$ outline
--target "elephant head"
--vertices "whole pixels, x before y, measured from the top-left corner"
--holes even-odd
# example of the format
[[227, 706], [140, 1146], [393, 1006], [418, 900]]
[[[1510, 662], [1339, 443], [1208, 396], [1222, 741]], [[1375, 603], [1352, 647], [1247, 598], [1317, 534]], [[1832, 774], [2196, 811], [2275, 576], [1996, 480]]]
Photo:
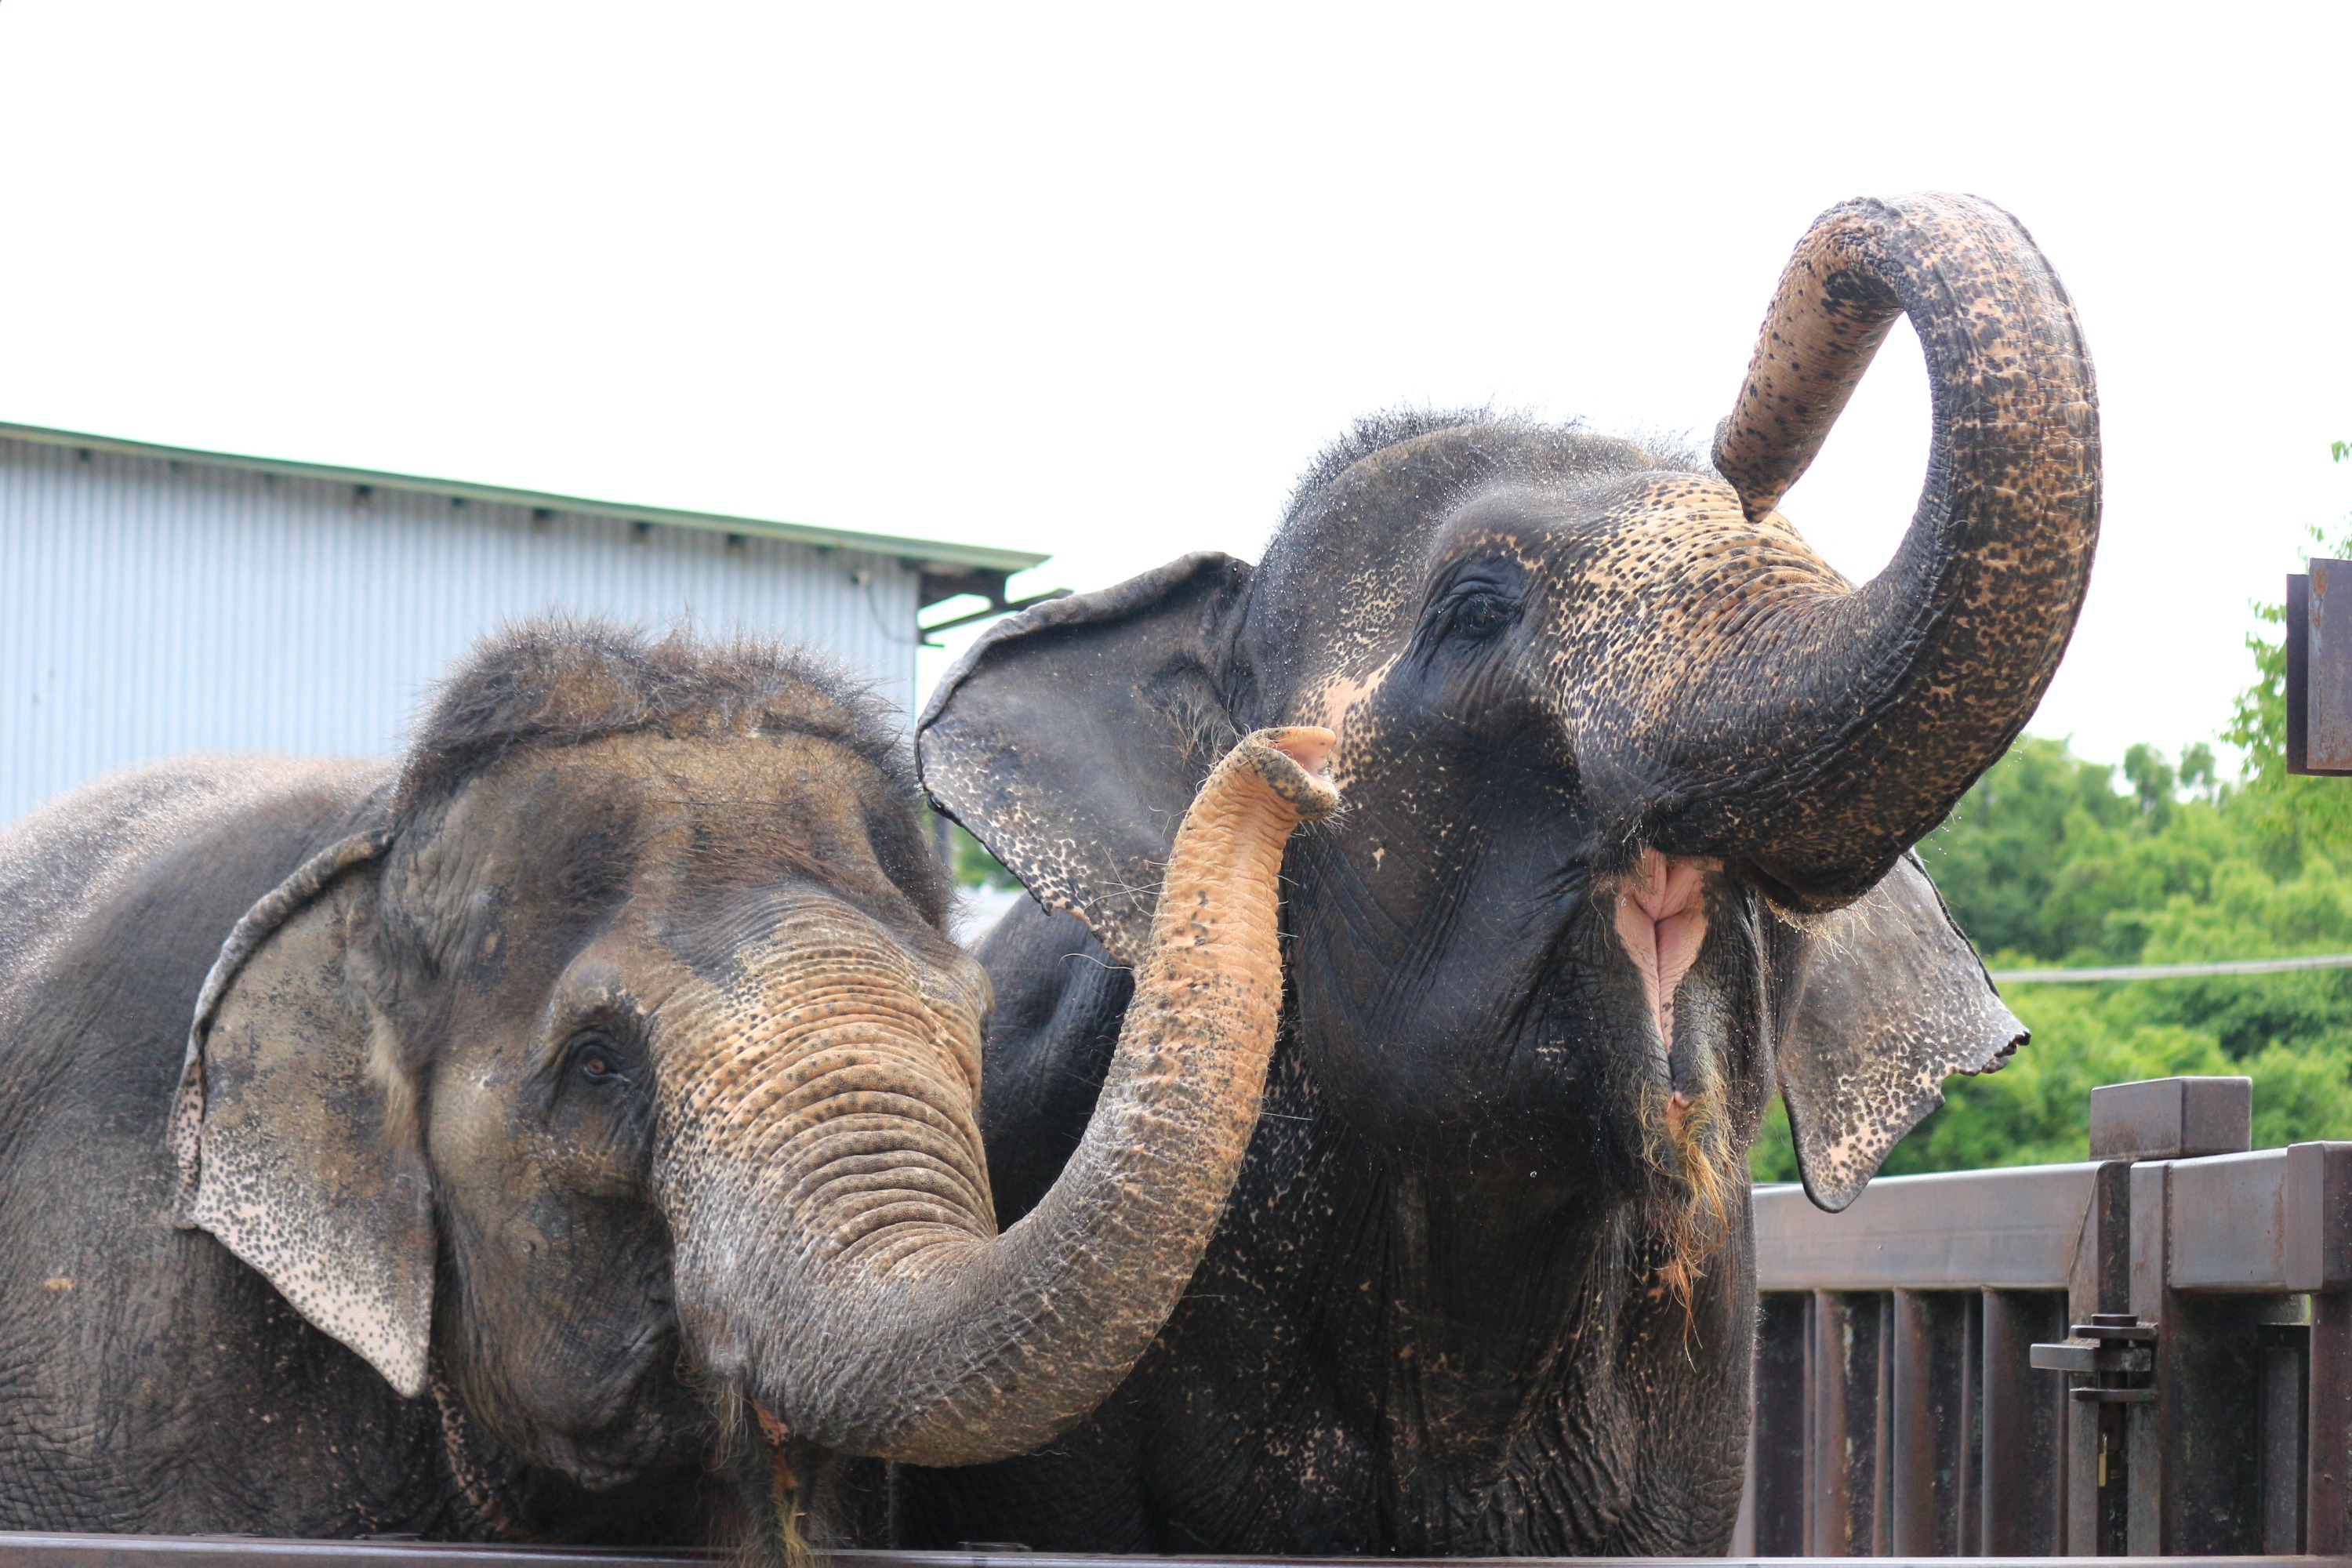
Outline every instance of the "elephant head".
[[487, 1429], [516, 1460], [594, 1490], [699, 1460], [717, 1433], [711, 1411], [755, 1409], [806, 1442], [836, 1452], [950, 1464], [1016, 1453], [1052, 1437], [1115, 1385], [1181, 1293], [1225, 1198], [1255, 1120], [1280, 995], [1274, 884], [1289, 832], [1337, 801], [1315, 769], [1332, 738], [1307, 728], [1246, 740], [1213, 770], [1170, 845], [1160, 914], [1109, 1091], [1068, 1177], [1029, 1220], [998, 1235], [974, 1116], [988, 981], [940, 929], [948, 892], [926, 838], [895, 721], [804, 657], [755, 645], [716, 647], [563, 626], [531, 627], [485, 647], [446, 686], [398, 774], [362, 808], [353, 834], [318, 855], [241, 921], [205, 984], [173, 1123], [182, 1224], [206, 1229], [407, 1395], [430, 1391]]
[[[1792, 1115], [1809, 1190], [1827, 1208], [1850, 1202], [1895, 1141], [1938, 1103], [1944, 1077], [1993, 1066], [2023, 1038], [1910, 850], [2028, 721], [2066, 645], [2088, 578], [2100, 503], [2093, 370], [2066, 294], [2022, 227], [1982, 200], [1934, 195], [1844, 204], [1820, 218], [1790, 262], [1713, 460], [1478, 414], [1368, 420], [1307, 472], [1261, 564], [1194, 555], [1104, 592], [1041, 606], [992, 630], [940, 687], [918, 730], [925, 785], [1048, 906], [1078, 914], [1115, 955], [1141, 952], [1158, 860], [1218, 738], [1272, 721], [1330, 726], [1349, 811], [1293, 848], [1286, 893], [1297, 1045], [1323, 1098], [1386, 1157], [1545, 1190], [1654, 1197], [1685, 1268], [1719, 1238], [1744, 1152], [1777, 1080]], [[1892, 563], [1860, 587], [1843, 580], [1774, 508], [1808, 463], [1897, 314], [1917, 328], [1934, 389], [1933, 453], [1916, 512]]]

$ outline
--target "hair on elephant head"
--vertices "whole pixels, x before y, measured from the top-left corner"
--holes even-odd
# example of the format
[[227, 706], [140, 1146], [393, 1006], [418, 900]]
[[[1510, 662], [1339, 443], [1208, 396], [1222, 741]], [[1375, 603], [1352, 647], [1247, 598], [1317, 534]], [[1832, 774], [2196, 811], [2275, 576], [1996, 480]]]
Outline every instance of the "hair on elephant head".
[[[1368, 419], [1309, 469], [1260, 564], [1193, 555], [1107, 591], [1042, 605], [994, 629], [939, 687], [919, 731], [925, 785], [1049, 907], [1076, 913], [1115, 955], [1137, 952], [1159, 859], [1201, 768], [1201, 715], [1232, 732], [1276, 721], [1332, 727], [1349, 811], [1293, 849], [1286, 898], [1297, 1045], [1324, 1100], [1386, 1158], [1419, 1169], [1503, 1176], [1651, 1205], [1678, 1287], [1723, 1236], [1746, 1184], [1744, 1154], [1776, 1084], [1792, 1114], [1808, 1189], [1825, 1208], [1850, 1203], [1894, 1142], [1938, 1103], [1944, 1077], [1994, 1067], [2023, 1037], [1909, 853], [2028, 721], [2069, 638], [2092, 561], [2100, 500], [2093, 371], [2066, 295], [2024, 230], [1996, 206], [1964, 196], [1849, 202], [1820, 218], [1783, 276], [1747, 379], [1708, 462], [1587, 432], [1464, 413]], [[1915, 519], [1889, 566], [1859, 587], [1843, 579], [1774, 507], [1812, 457], [1895, 317], [1908, 313], [1926, 352], [1934, 397], [1933, 450]]]
[[320, 850], [237, 923], [204, 988], [172, 1124], [182, 1223], [209, 1231], [403, 1392], [454, 1403], [515, 1461], [593, 1489], [698, 1459], [756, 1409], [769, 1431], [830, 1453], [962, 1463], [1034, 1447], [1088, 1409], [1139, 1354], [1188, 1278], [1247, 1143], [1281, 994], [1271, 917], [1285, 840], [1337, 798], [1314, 773], [1330, 738], [1309, 729], [1236, 740], [1182, 808], [1164, 872], [1182, 932], [1145, 977], [1096, 1127], [1054, 1196], [1000, 1236], [974, 1118], [988, 980], [940, 931], [949, 889], [927, 843], [895, 719], [806, 656], [756, 643], [653, 642], [592, 626], [538, 625], [489, 642], [445, 687], [399, 772], [360, 808], [358, 830]]

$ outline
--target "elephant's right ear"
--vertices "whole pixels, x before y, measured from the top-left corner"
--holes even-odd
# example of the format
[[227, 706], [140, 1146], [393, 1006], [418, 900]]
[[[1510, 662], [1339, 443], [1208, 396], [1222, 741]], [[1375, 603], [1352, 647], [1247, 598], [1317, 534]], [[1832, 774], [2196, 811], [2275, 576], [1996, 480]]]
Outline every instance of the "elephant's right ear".
[[924, 784], [940, 809], [972, 832], [1046, 909], [1071, 911], [1123, 963], [1138, 962], [1148, 940], [1155, 899], [1176, 829], [1207, 771], [1241, 733], [1227, 708], [1233, 627], [1250, 577], [1248, 564], [1219, 553], [1197, 553], [1102, 591], [1045, 603], [994, 626], [940, 682], [918, 725], [917, 753]]
[[1958, 928], [1916, 853], [1906, 853], [1869, 893], [1838, 910], [1792, 922], [1767, 921], [1778, 1073], [1806, 1191], [1817, 1206], [1837, 1213], [1858, 1196], [1895, 1143], [1942, 1103], [1946, 1077], [1995, 1070], [2029, 1035], [2001, 1001], [1970, 942]]
[[178, 1175], [174, 1223], [207, 1231], [271, 1283], [310, 1322], [362, 1355], [405, 1396], [425, 1391], [436, 1237], [413, 1091], [387, 1025], [352, 971], [353, 915], [364, 879], [354, 872], [383, 853], [387, 837], [371, 832], [344, 840], [313, 857], [237, 921], [207, 978], [195, 1014], [169, 1136]]

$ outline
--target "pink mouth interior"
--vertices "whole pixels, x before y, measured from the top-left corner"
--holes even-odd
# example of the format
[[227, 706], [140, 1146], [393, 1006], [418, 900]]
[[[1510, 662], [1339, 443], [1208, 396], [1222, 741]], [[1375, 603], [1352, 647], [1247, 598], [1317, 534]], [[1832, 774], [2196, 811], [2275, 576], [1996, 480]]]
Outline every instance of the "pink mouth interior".
[[1706, 932], [1704, 887], [1705, 874], [1717, 864], [1712, 859], [1667, 856], [1649, 848], [1632, 883], [1619, 895], [1615, 918], [1619, 934], [1642, 977], [1646, 1000], [1657, 1026], [1660, 1044], [1671, 1053], [1674, 1043], [1674, 998], [1676, 988], [1696, 957]]

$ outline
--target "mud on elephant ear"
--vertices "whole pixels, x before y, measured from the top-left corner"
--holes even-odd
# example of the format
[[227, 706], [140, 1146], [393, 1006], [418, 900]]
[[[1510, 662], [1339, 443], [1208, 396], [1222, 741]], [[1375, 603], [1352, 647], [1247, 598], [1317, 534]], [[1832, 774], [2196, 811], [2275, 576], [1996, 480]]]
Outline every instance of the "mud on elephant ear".
[[1141, 959], [1172, 837], [1207, 771], [1243, 734], [1228, 710], [1232, 630], [1250, 577], [1248, 564], [1218, 552], [1188, 555], [1108, 589], [1045, 603], [992, 628], [939, 685], [918, 724], [918, 757], [925, 785], [940, 809], [975, 833], [1045, 908], [1074, 913], [1121, 963]]
[[1896, 1142], [1942, 1104], [1945, 1078], [1998, 1069], [2030, 1035], [2000, 999], [1973, 946], [1958, 928], [1916, 855], [1907, 853], [1869, 895], [1830, 914], [1769, 920], [1765, 942], [1779, 1076], [1805, 1189], [1817, 1206], [1840, 1212], [1857, 1197]]
[[264, 1278], [309, 1321], [360, 1354], [405, 1397], [425, 1391], [436, 1241], [428, 1171], [410, 1083], [396, 1059], [388, 1026], [376, 1015], [352, 966], [352, 919], [365, 869], [389, 848], [390, 833], [367, 830], [322, 849], [251, 908], [232, 931], [201, 990], [169, 1131], [177, 1179], [172, 1219], [182, 1228], [205, 1230]]

